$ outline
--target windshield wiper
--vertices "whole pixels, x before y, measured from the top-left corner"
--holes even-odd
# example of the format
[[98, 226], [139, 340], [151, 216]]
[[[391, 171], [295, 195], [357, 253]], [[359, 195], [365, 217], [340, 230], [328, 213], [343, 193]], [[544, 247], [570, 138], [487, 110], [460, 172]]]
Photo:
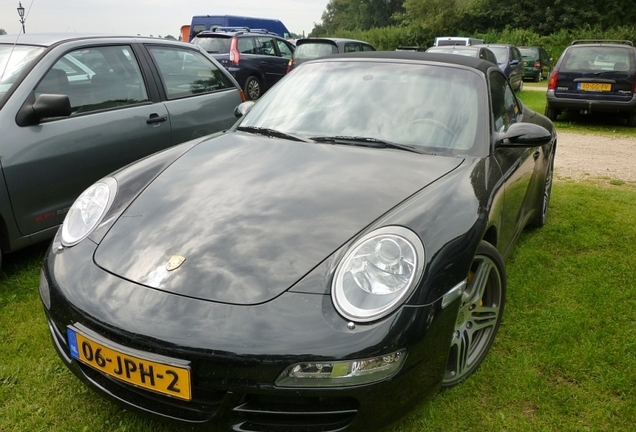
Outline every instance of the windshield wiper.
[[387, 141], [369, 137], [353, 136], [327, 136], [325, 137], [311, 137], [310, 139], [316, 142], [321, 143], [341, 144], [379, 148], [388, 148], [414, 152], [422, 155], [422, 151], [413, 146]]
[[273, 129], [251, 126], [238, 126], [237, 130], [271, 137], [287, 139], [303, 142], [312, 142], [312, 141], [303, 137], [297, 136]]

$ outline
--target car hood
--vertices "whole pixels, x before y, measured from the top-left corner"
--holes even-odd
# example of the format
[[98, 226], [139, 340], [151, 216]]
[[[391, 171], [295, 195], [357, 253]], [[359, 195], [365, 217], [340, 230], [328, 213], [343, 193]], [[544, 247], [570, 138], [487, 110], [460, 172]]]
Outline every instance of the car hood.
[[[408, 197], [458, 166], [464, 159], [418, 154], [395, 150], [297, 142], [238, 133], [230, 133], [202, 142], [183, 155], [152, 182], [130, 205], [114, 224], [95, 252], [95, 263], [105, 270], [142, 285], [199, 299], [232, 304], [255, 304], [265, 302], [283, 293], [322, 261], [375, 220]], [[168, 270], [168, 262], [175, 255], [186, 259], [177, 269]]]

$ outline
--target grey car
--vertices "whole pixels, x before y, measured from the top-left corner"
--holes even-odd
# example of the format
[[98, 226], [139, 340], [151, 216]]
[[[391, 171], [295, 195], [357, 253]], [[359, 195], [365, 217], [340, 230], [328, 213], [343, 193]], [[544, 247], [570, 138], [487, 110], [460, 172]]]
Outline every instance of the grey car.
[[234, 109], [244, 99], [236, 82], [223, 67], [195, 45], [149, 37], [123, 37], [71, 34], [0, 36], [0, 127], [2, 134], [0, 145], [0, 247], [3, 254], [52, 238], [70, 206], [85, 188], [108, 173], [145, 156], [174, 145], [228, 128], [235, 122]]
[[431, 53], [453, 54], [479, 58], [485, 60], [489, 61], [492, 63], [497, 64], [497, 60], [495, 54], [489, 49], [483, 46], [474, 46], [470, 45], [466, 46], [460, 45], [453, 45], [451, 46], [443, 45], [441, 46], [434, 46], [427, 49], [426, 52]]
[[340, 53], [377, 51], [374, 47], [367, 42], [353, 39], [337, 38], [305, 38], [296, 40], [296, 49], [293, 54], [291, 59], [289, 60], [287, 72], [289, 72], [299, 65], [307, 61], [322, 57]]

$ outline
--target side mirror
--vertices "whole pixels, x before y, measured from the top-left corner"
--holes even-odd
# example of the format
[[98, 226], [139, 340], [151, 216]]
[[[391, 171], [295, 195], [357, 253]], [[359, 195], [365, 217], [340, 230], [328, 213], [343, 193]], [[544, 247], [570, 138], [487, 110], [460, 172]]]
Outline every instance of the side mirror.
[[23, 126], [38, 125], [43, 118], [64, 117], [70, 116], [72, 112], [69, 96], [61, 94], [42, 94], [32, 103], [28, 100], [22, 107], [17, 114], [16, 121], [18, 125]]
[[496, 147], [535, 147], [547, 144], [552, 140], [552, 135], [548, 130], [541, 126], [530, 123], [513, 123], [505, 133], [501, 133], [497, 138]]
[[242, 103], [235, 108], [234, 113], [235, 117], [240, 118], [246, 115], [252, 108], [254, 106], [255, 102], [251, 101], [247, 101]]

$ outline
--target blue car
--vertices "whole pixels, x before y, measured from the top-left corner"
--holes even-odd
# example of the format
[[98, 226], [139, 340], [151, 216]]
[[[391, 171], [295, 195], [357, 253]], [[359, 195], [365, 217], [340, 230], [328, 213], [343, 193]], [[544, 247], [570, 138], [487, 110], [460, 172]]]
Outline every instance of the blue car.
[[522, 91], [524, 74], [523, 58], [518, 48], [512, 45], [502, 44], [488, 44], [484, 46], [491, 50], [495, 55], [499, 67], [507, 78], [514, 89], [518, 92]]
[[294, 45], [281, 37], [264, 29], [259, 30], [246, 28], [217, 28], [212, 31], [201, 32], [191, 41], [205, 50], [225, 67], [241, 86], [247, 99], [255, 100], [261, 97], [263, 93], [281, 79], [287, 72], [288, 63], [295, 49]]

